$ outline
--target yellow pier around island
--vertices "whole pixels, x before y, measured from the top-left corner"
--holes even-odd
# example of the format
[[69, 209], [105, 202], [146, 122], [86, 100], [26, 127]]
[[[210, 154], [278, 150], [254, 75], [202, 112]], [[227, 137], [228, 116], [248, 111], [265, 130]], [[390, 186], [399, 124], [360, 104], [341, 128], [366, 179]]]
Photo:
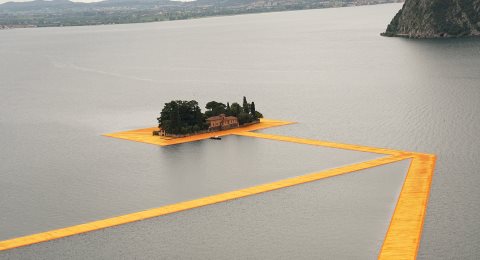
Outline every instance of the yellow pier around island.
[[266, 192], [349, 173], [404, 160], [412, 160], [401, 191], [388, 229], [378, 257], [380, 259], [415, 259], [419, 248], [424, 221], [436, 159], [435, 155], [355, 145], [337, 143], [284, 136], [249, 132], [276, 126], [291, 124], [292, 122], [264, 119], [261, 123], [245, 127], [182, 138], [162, 138], [158, 136], [152, 136], [152, 131], [157, 128], [147, 128], [104, 135], [112, 137], [163, 146], [178, 144], [206, 139], [215, 136], [235, 135], [326, 147], [382, 154], [386, 156], [377, 159], [340, 167], [252, 187], [183, 202], [111, 218], [45, 232], [7, 240], [0, 242], [0, 251], [11, 249], [97, 230], [178, 212]]
[[223, 136], [235, 134], [245, 132], [259, 130], [274, 127], [292, 124], [295, 122], [267, 119], [261, 119], [259, 123], [237, 128], [227, 130], [204, 133], [190, 136], [177, 138], [157, 136], [153, 136], [152, 133], [154, 130], [158, 130], [158, 127], [145, 128], [141, 129], [131, 130], [121, 132], [106, 134], [102, 135], [104, 136], [118, 138], [133, 141], [157, 145], [162, 146], [166, 146], [197, 141], [201, 140], [208, 139], [215, 136]]

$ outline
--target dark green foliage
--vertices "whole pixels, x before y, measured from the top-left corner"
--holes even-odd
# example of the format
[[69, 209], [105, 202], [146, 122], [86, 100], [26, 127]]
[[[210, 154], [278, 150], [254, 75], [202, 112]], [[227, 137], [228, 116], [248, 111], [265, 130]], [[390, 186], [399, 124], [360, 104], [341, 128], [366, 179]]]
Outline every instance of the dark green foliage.
[[243, 109], [243, 113], [244, 112], [247, 114], [251, 113], [250, 112], [249, 105], [245, 96], [243, 98], [243, 107], [242, 105]]
[[205, 113], [206, 117], [218, 116], [218, 115], [227, 113], [226, 112], [226, 108], [225, 104], [214, 101], [210, 101], [212, 102], [208, 102], [206, 106], [207, 111]]
[[261, 112], [255, 111], [255, 114], [257, 119], [262, 118], [263, 118], [263, 114], [259, 113]]
[[242, 108], [238, 103], [234, 102], [231, 106], [231, 110], [232, 116], [234, 116], [238, 117], [238, 116], [243, 110]]
[[250, 115], [244, 112], [240, 112], [238, 116], [238, 120], [240, 125], [244, 125], [243, 124], [251, 122], [251, 118]]
[[255, 120], [257, 119], [257, 116], [255, 108], [255, 104], [253, 101], [250, 106], [250, 111], [251, 109], [250, 113], [251, 111], [251, 115], [254, 121]]
[[170, 134], [185, 134], [197, 132], [205, 129], [209, 126], [206, 125], [205, 117], [202, 113], [200, 108], [195, 100], [189, 101], [183, 101], [177, 100], [166, 103], [163, 109], [162, 109], [160, 117], [157, 119], [159, 123], [159, 127], [163, 129]]
[[232, 116], [232, 113], [229, 102], [227, 102], [227, 106], [225, 112], [226, 115], [228, 116]]

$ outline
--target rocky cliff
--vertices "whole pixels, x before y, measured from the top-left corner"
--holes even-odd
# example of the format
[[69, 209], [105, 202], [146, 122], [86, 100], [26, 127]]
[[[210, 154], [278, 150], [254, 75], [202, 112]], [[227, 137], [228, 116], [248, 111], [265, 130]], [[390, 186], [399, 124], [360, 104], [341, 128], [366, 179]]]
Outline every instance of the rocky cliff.
[[402, 36], [414, 38], [427, 38], [454, 37], [480, 35], [480, 0], [406, 0], [401, 10], [395, 16], [382, 35], [387, 36]]

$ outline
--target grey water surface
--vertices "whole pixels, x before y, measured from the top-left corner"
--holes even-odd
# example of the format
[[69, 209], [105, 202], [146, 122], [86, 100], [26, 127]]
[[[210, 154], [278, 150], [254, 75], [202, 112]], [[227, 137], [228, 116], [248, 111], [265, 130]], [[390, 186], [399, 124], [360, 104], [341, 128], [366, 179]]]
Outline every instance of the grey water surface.
[[5, 252], [4, 259], [375, 259], [380, 249], [390, 220], [387, 216], [391, 216], [403, 181], [409, 166], [410, 160], [405, 160], [400, 162], [367, 169], [318, 181], [273, 191], [249, 197], [212, 205], [151, 219], [38, 244]]
[[[212, 165], [218, 155], [216, 147], [224, 145], [220, 159], [226, 174], [247, 164], [252, 170], [248, 177], [235, 179], [244, 184], [252, 184], [263, 174], [270, 176], [269, 180], [298, 175], [325, 161], [326, 153], [318, 152], [318, 158], [309, 155], [310, 147], [292, 148], [293, 144], [276, 144], [273, 152], [283, 154], [282, 159], [270, 154], [271, 142], [232, 137], [218, 144], [207, 141], [169, 149], [101, 137], [102, 133], [150, 126], [165, 102], [175, 99], [197, 99], [202, 105], [211, 100], [240, 101], [245, 94], [268, 118], [292, 120], [299, 124], [269, 129], [264, 132], [340, 142], [432, 153], [438, 157], [419, 255], [419, 259], [474, 259], [480, 255], [480, 226], [477, 221], [480, 210], [480, 161], [480, 118], [480, 38], [428, 40], [412, 40], [379, 36], [402, 4], [388, 4], [374, 6], [245, 15], [159, 23], [84, 27], [27, 29], [0, 32], [0, 222], [0, 237], [5, 238], [51, 227], [49, 223], [77, 222], [153, 206], [167, 194], [173, 198], [183, 175], [201, 183], [204, 179], [190, 173], [199, 170], [214, 180], [202, 190], [208, 193], [230, 188], [223, 172], [209, 173], [201, 164]], [[310, 247], [304, 244], [291, 244], [294, 249], [308, 251]], [[314, 226], [319, 223], [304, 218], [302, 224]], [[321, 191], [309, 190], [310, 197], [321, 196]], [[292, 230], [291, 236], [302, 236], [304, 230]], [[271, 166], [278, 167], [284, 176], [269, 170]]]
[[[33, 164], [18, 162], [9, 169], [2, 170], [3, 174], [0, 205], [1, 209], [0, 238], [5, 239], [41, 232], [144, 210], [275, 181], [381, 157], [385, 155], [343, 150], [239, 136], [226, 136], [221, 141], [208, 140], [173, 146], [163, 147], [92, 135], [89, 139], [78, 136], [78, 142], [73, 141], [66, 146], [63, 140], [48, 143], [36, 142], [37, 145], [43, 145], [62, 153], [44, 153], [28, 156], [40, 160]], [[17, 141], [23, 135], [12, 135]]]

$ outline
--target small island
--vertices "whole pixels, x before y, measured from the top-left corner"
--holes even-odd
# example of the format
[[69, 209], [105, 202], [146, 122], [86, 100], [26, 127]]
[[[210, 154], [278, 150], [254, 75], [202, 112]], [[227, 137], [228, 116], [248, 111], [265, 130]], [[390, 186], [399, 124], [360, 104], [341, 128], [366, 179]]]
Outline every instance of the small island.
[[231, 104], [228, 101], [227, 104], [215, 101], [208, 102], [205, 107], [206, 109], [205, 113], [202, 113], [197, 101], [193, 100], [188, 101], [184, 100], [176, 100], [166, 103], [160, 114], [160, 117], [157, 118], [159, 130], [153, 131], [153, 135], [172, 137], [183, 137], [210, 132], [225, 130], [246, 126], [259, 123], [263, 115], [257, 111], [254, 102], [249, 103], [244, 96], [242, 105], [235, 102]]

